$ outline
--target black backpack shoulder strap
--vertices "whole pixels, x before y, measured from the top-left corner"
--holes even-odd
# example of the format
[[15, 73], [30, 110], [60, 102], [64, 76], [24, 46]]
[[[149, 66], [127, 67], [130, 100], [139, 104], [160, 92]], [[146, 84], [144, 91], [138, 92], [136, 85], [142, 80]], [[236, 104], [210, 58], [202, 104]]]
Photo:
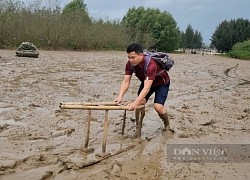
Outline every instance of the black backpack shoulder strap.
[[146, 74], [147, 73], [147, 69], [151, 59], [151, 56], [149, 55], [145, 55], [147, 56], [143, 56], [145, 57], [144, 70], [144, 74]]
[[149, 51], [145, 49], [144, 51], [143, 49], [143, 54], [145, 59], [144, 68], [144, 74], [148, 73], [147, 72], [147, 69], [149, 64], [152, 57], [152, 52]]

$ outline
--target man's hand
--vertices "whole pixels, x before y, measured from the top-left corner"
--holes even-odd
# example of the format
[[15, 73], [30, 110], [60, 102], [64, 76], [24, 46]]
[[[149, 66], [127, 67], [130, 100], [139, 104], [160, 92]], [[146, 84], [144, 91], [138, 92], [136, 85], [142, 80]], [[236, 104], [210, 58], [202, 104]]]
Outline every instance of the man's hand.
[[117, 104], [121, 103], [122, 99], [123, 98], [119, 96], [113, 101], [116, 102]]
[[136, 103], [135, 101], [127, 105], [129, 109], [127, 110], [132, 111], [133, 111], [137, 108], [138, 104], [139, 103]]

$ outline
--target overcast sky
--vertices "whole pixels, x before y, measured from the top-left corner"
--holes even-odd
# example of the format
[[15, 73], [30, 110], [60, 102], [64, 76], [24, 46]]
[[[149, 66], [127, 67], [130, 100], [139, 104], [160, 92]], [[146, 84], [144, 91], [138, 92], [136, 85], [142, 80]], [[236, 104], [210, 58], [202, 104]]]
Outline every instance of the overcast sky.
[[[210, 39], [217, 26], [224, 20], [228, 20], [240, 18], [249, 19], [250, 21], [250, 0], [185, 0], [84, 0], [85, 4], [87, 4], [88, 11], [91, 17], [98, 19], [100, 18], [114, 20], [122, 19], [122, 18], [127, 12], [129, 8], [142, 6], [147, 7], [160, 9], [162, 11], [167, 11], [172, 15], [181, 31], [185, 30], [188, 24], [191, 24], [194, 29], [200, 31], [202, 35], [203, 40], [206, 44], [210, 44]], [[61, 0], [61, 6], [64, 2], [66, 4], [72, 1], [70, 0]]]

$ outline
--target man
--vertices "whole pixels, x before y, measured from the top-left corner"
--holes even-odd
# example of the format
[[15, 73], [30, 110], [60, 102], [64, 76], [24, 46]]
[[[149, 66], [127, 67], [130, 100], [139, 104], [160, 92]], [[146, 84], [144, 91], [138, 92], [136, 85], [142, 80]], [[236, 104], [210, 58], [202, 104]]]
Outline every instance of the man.
[[145, 60], [146, 60], [143, 54], [143, 48], [138, 44], [134, 43], [129, 45], [127, 49], [128, 61], [126, 65], [124, 79], [121, 85], [120, 91], [118, 97], [113, 101], [120, 103], [124, 95], [128, 89], [130, 84], [131, 78], [134, 72], [136, 76], [141, 82], [138, 92], [138, 96], [133, 102], [128, 105], [131, 111], [135, 110], [137, 106], [145, 104], [153, 93], [155, 93], [154, 104], [154, 108], [160, 117], [163, 121], [164, 125], [164, 130], [169, 130], [169, 124], [167, 112], [166, 108], [164, 106], [165, 101], [166, 101], [169, 89], [170, 84], [170, 80], [167, 72], [163, 71], [162, 67], [155, 60], [151, 58], [147, 67], [146, 72], [144, 68]]

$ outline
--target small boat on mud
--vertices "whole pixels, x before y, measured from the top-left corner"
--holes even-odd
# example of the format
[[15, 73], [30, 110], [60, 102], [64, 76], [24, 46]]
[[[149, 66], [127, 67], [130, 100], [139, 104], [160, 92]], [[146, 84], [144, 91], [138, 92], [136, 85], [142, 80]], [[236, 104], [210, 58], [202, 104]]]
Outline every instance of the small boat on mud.
[[38, 58], [39, 52], [35, 45], [33, 43], [27, 42], [22, 42], [22, 43], [18, 48], [16, 51], [16, 55], [20, 57], [31, 57]]

